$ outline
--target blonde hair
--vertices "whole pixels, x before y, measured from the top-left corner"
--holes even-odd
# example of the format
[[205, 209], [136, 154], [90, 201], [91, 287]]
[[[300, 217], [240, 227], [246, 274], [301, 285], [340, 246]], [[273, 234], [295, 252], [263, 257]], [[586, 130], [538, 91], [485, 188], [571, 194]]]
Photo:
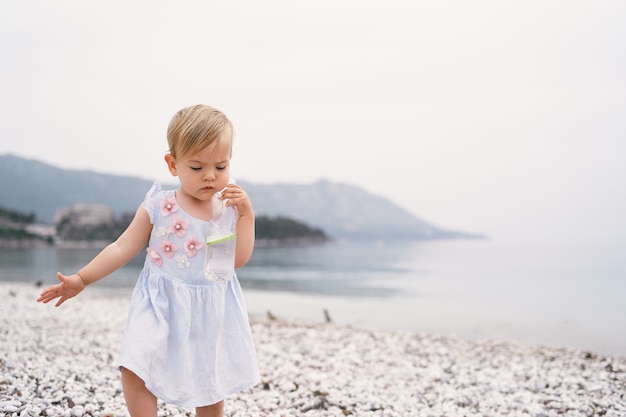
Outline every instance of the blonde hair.
[[233, 128], [232, 124], [225, 114], [215, 108], [205, 105], [194, 105], [179, 110], [172, 118], [169, 124], [167, 132], [167, 137], [170, 154], [176, 158], [191, 155], [203, 149], [215, 141], [225, 137], [232, 141], [233, 135]]

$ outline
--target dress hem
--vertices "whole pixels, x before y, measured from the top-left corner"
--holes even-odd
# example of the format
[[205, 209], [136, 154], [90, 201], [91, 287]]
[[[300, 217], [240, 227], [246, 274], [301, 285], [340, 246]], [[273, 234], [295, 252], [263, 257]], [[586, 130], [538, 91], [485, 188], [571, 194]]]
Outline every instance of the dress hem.
[[256, 377], [254, 382], [245, 383], [227, 390], [223, 393], [217, 395], [218, 399], [211, 399], [211, 398], [197, 402], [192, 402], [178, 401], [163, 394], [149, 385], [149, 384], [146, 380], [146, 372], [136, 370], [129, 366], [119, 363], [116, 368], [121, 372], [121, 368], [124, 368], [132, 372], [140, 378], [144, 383], [147, 389], [157, 398], [165, 403], [187, 408], [192, 408], [209, 406], [217, 403], [227, 398], [232, 395], [247, 389], [249, 389], [259, 384], [260, 380], [260, 376]]

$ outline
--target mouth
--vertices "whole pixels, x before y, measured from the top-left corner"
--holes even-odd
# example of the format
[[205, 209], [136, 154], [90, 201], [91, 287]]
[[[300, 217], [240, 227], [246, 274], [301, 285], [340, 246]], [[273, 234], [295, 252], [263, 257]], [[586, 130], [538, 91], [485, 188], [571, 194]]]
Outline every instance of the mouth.
[[200, 188], [199, 190], [202, 192], [215, 192], [215, 190], [213, 186], [207, 185], [205, 186]]

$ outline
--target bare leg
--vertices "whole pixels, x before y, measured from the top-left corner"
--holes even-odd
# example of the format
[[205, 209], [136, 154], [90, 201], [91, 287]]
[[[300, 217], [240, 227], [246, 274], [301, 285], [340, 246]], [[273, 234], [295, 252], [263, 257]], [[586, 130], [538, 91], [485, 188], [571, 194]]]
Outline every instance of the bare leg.
[[122, 367], [121, 370], [121, 376], [124, 395], [129, 413], [133, 417], [157, 417], [157, 399], [145, 386], [144, 381], [131, 371]]
[[224, 402], [223, 400], [219, 402], [209, 406], [199, 407], [196, 408], [196, 417], [223, 417], [224, 407]]

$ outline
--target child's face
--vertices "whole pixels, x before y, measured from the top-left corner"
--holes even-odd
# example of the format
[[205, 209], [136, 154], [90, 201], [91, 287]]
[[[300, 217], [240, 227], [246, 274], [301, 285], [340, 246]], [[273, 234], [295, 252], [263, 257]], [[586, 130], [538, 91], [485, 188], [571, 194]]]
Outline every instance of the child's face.
[[187, 156], [176, 158], [170, 155], [166, 155], [166, 161], [171, 174], [179, 177], [182, 192], [193, 199], [203, 201], [209, 201], [215, 193], [225, 188], [228, 182], [230, 175], [229, 165], [231, 156], [231, 138], [222, 138], [215, 141], [195, 154]]

